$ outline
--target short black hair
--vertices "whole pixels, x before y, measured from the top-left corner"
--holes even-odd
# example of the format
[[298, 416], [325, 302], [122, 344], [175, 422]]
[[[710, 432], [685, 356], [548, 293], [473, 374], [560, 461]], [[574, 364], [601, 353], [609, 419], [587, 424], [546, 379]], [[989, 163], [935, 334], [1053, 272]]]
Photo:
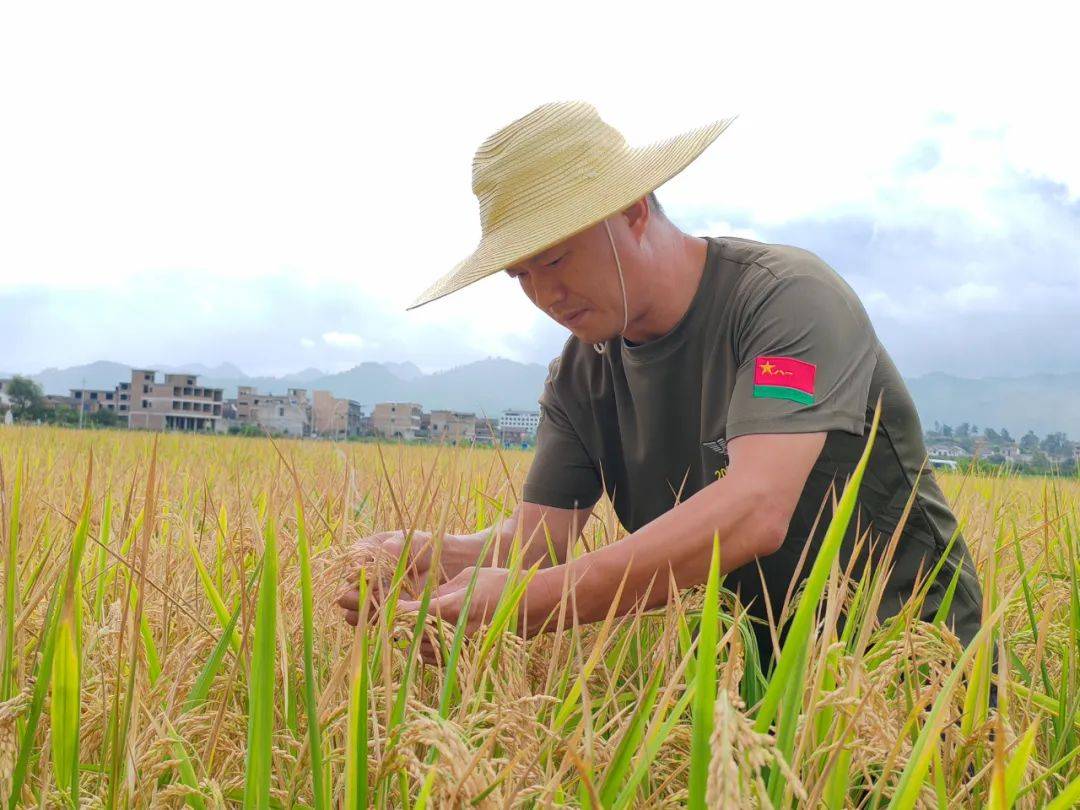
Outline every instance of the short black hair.
[[651, 210], [663, 217], [667, 217], [656, 195], [655, 191], [648, 193], [646, 198]]

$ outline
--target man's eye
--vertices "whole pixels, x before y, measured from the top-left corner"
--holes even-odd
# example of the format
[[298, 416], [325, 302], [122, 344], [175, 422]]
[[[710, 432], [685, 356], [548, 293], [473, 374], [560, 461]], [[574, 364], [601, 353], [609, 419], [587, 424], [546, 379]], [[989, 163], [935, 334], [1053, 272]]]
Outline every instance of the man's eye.
[[561, 256], [545, 264], [545, 267], [552, 267], [558, 265], [565, 257]]

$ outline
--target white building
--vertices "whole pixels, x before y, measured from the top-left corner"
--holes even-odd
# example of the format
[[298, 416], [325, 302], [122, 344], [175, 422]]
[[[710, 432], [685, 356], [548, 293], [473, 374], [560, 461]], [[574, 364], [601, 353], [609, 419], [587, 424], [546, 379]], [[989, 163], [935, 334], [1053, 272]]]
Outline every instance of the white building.
[[507, 431], [518, 431], [534, 435], [537, 430], [540, 415], [538, 411], [505, 411], [499, 418], [498, 428], [500, 432]]
[[935, 444], [928, 447], [927, 449], [930, 456], [941, 458], [958, 458], [965, 457], [969, 455], [963, 448], [955, 444]]
[[949, 470], [954, 470], [958, 469], [958, 464], [956, 461], [948, 459], [930, 458], [929, 461], [931, 467]]

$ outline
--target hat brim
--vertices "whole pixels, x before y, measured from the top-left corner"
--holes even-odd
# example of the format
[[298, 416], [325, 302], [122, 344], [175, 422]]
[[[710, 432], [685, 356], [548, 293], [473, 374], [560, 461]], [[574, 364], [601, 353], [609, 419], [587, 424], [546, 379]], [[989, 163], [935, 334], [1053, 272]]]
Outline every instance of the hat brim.
[[654, 190], [683, 170], [707, 148], [738, 116], [732, 116], [664, 141], [641, 147], [630, 147], [602, 173], [568, 189], [562, 201], [554, 205], [550, 204], [485, 235], [476, 250], [421, 294], [407, 309], [411, 310], [457, 291], [471, 284], [540, 253], [622, 210]]

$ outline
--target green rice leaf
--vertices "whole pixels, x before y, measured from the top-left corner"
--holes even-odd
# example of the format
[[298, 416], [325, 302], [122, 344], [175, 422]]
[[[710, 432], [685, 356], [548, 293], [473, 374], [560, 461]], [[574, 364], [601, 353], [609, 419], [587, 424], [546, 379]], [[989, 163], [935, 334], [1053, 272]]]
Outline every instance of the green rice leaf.
[[[269, 803], [272, 768], [272, 745], [274, 729], [274, 711], [278, 582], [277, 534], [272, 517], [265, 520], [263, 566], [256, 608], [254, 636], [248, 698], [248, 725], [244, 801], [245, 810], [267, 807]], [[265, 500], [261, 500], [261, 511], [265, 512]]]
[[[832, 566], [855, 509], [859, 487], [871, 454], [881, 415], [880, 398], [869, 431], [869, 438], [851, 478], [846, 484], [819, 551], [809, 574], [776, 667], [756, 716], [755, 729], [760, 733], [767, 732], [777, 713], [783, 695], [792, 693], [792, 684], [802, 684], [806, 660], [806, 649], [811, 637], [813, 621]], [[787, 711], [795, 713], [800, 707], [789, 704]], [[789, 758], [791, 751], [784, 751]]]
[[368, 786], [368, 688], [369, 677], [367, 611], [368, 587], [366, 570], [361, 569], [358, 586], [361, 611], [355, 636], [353, 665], [350, 684], [347, 722], [345, 767], [346, 773], [345, 806], [351, 810], [365, 810], [369, 807]]
[[696, 809], [705, 807], [707, 785], [711, 751], [710, 740], [713, 728], [717, 683], [717, 648], [719, 601], [720, 553], [718, 535], [714, 534], [712, 551], [699, 632], [697, 656], [695, 698], [691, 738], [691, 750], [688, 807]]
[[323, 756], [321, 732], [317, 706], [314, 661], [314, 628], [312, 582], [309, 540], [306, 527], [302, 500], [297, 480], [296, 500], [297, 538], [300, 573], [303, 638], [304, 696], [308, 733], [314, 803], [315, 810], [324, 810], [329, 804], [323, 781]]

